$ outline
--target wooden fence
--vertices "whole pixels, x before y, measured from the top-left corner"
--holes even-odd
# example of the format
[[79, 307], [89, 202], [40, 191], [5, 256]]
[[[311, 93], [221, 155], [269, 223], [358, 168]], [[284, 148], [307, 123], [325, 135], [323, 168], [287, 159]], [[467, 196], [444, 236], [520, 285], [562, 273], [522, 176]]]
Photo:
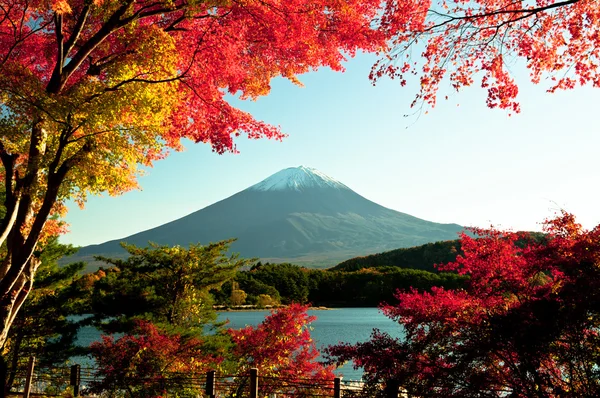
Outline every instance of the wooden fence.
[[[161, 391], [163, 396], [181, 395], [181, 391], [185, 390], [190, 396], [208, 398], [225, 398], [229, 397], [244, 398], [298, 398], [321, 397], [348, 398], [361, 396], [362, 381], [346, 381], [339, 377], [332, 380], [296, 377], [292, 378], [261, 376], [258, 369], [252, 368], [247, 374], [235, 375], [223, 375], [211, 370], [205, 374], [195, 375], [176, 373], [166, 374], [158, 379], [154, 379], [130, 377], [123, 381], [134, 389], [151, 387]], [[92, 387], [103, 380], [94, 369], [81, 367], [76, 365], [70, 367], [47, 369], [35, 369], [35, 361], [31, 358], [28, 368], [20, 371], [14, 395], [28, 398], [36, 396], [53, 397], [63, 396], [68, 390], [68, 396], [79, 397], [101, 397], [106, 395], [94, 391]], [[115, 386], [115, 391], [122, 391], [127, 396], [122, 386]]]

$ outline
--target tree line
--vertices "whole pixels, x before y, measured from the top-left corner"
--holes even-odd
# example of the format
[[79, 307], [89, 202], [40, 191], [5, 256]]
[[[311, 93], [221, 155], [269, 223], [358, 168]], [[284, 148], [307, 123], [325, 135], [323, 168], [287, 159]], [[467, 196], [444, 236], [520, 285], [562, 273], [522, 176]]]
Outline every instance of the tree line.
[[232, 281], [224, 283], [221, 289], [212, 291], [216, 304], [228, 306], [246, 304], [263, 307], [267, 304], [309, 303], [314, 306], [339, 307], [375, 307], [384, 302], [395, 302], [394, 293], [399, 289], [404, 291], [413, 288], [421, 290], [428, 290], [435, 286], [453, 289], [461, 286], [465, 278], [455, 273], [440, 273], [389, 266], [366, 268], [350, 272], [327, 269], [310, 269], [289, 263], [273, 264], [260, 262], [248, 270], [238, 271]]

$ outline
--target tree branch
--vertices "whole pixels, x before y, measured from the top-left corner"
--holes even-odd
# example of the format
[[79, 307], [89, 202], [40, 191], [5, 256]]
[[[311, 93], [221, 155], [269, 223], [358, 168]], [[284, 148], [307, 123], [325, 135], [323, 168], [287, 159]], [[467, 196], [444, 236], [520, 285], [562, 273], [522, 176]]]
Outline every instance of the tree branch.
[[61, 76], [64, 62], [64, 45], [63, 47], [64, 38], [62, 30], [63, 30], [63, 18], [62, 14], [55, 13], [54, 17], [56, 41], [57, 43], [57, 58], [55, 67], [52, 75], [56, 75]]
[[77, 52], [63, 69], [61, 76], [51, 79], [47, 86], [47, 91], [51, 93], [58, 93], [62, 89], [69, 78], [99, 44], [103, 42], [109, 35], [132, 22], [136, 20], [158, 15], [165, 15], [180, 11], [188, 7], [187, 2], [183, 2], [179, 5], [174, 7], [161, 7], [143, 13], [142, 10], [147, 9], [149, 6], [142, 8], [127, 18], [123, 18], [134, 2], [133, 0], [129, 0], [123, 4], [91, 38], [81, 46]]
[[471, 15], [456, 16], [445, 14], [443, 14], [433, 10], [429, 10], [428, 12], [447, 19], [441, 23], [435, 24], [424, 30], [425, 32], [433, 30], [448, 24], [450, 22], [462, 20], [475, 20], [497, 15], [509, 14], [513, 15], [518, 14], [524, 14], [513, 20], [509, 20], [508, 23], [514, 22], [519, 20], [524, 19], [541, 12], [577, 3], [582, 0], [566, 0], [544, 6], [529, 8], [524, 8], [512, 10], [503, 8], [498, 10]]
[[90, 6], [86, 4], [84, 6], [71, 34], [64, 47], [64, 53], [67, 58], [69, 53], [79, 38], [89, 15], [90, 11]]
[[58, 93], [64, 86], [69, 77], [81, 64], [97, 46], [101, 43], [112, 33], [124, 25], [120, 25], [121, 18], [127, 11], [133, 3], [133, 0], [128, 0], [118, 9], [114, 13], [100, 29], [84, 44], [63, 69], [63, 73], [60, 75], [53, 75], [46, 88], [46, 91], [50, 93]]

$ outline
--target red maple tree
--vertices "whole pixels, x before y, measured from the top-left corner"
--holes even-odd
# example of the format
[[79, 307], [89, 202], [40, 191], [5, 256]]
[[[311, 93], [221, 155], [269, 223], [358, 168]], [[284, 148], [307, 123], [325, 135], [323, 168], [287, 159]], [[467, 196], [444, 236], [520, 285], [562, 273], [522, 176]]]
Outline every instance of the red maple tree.
[[89, 386], [92, 392], [111, 392], [126, 391], [130, 397], [155, 397], [162, 396], [167, 391], [181, 391], [191, 387], [190, 380], [201, 377], [209, 370], [214, 369], [224, 360], [222, 355], [207, 352], [202, 340], [195, 338], [185, 338], [178, 334], [169, 333], [158, 329], [152, 322], [138, 320], [135, 328], [132, 332], [118, 338], [111, 336], [102, 336], [102, 341], [93, 343], [90, 348], [100, 377]]
[[318, 361], [319, 353], [310, 335], [309, 324], [316, 318], [306, 314], [307, 306], [294, 304], [273, 312], [255, 327], [249, 326], [238, 330], [230, 329], [225, 333], [232, 341], [206, 344], [201, 337], [190, 338], [162, 330], [148, 321], [138, 321], [135, 329], [121, 337], [103, 336], [102, 341], [91, 344], [91, 350], [100, 378], [92, 386], [93, 392], [127, 392], [130, 396], [155, 397], [187, 389], [194, 396], [200, 391], [190, 380], [202, 378], [208, 370], [218, 370], [218, 377], [227, 374], [235, 381], [228, 386], [232, 395], [236, 390], [238, 395], [249, 386], [249, 369], [258, 368], [262, 395], [282, 390], [291, 395], [332, 389], [334, 377], [333, 368]]
[[461, 239], [463, 255], [457, 257], [456, 262], [439, 266], [440, 270], [457, 272], [470, 277], [463, 290], [433, 289], [429, 292], [398, 292], [399, 305], [383, 305], [383, 312], [402, 326], [406, 337], [397, 338], [375, 331], [370, 342], [332, 347], [328, 352], [338, 362], [353, 360], [356, 366], [364, 367], [368, 387], [374, 396], [381, 395], [380, 382], [393, 389], [404, 388], [411, 394], [430, 397], [472, 397], [508, 395], [512, 397], [567, 397], [598, 396], [600, 392], [600, 337], [598, 333], [600, 325], [600, 226], [588, 232], [578, 225], [571, 214], [564, 214], [545, 223], [547, 236], [541, 241], [533, 240], [530, 234], [477, 229], [477, 239], [464, 234]]
[[518, 87], [514, 74], [514, 70], [527, 69], [531, 82], [538, 83], [544, 81], [550, 92], [586, 85], [600, 87], [600, 10], [596, 0], [537, 0], [529, 1], [495, 0], [453, 1], [442, 0], [387, 2], [388, 10], [381, 18], [381, 28], [396, 31], [391, 44], [392, 49], [374, 67], [371, 77], [375, 80], [384, 75], [399, 79], [403, 87], [411, 75], [419, 76], [420, 90], [412, 104], [435, 106], [440, 85], [444, 82], [456, 90], [479, 83], [488, 92], [486, 105], [519, 112]]
[[287, 307], [273, 311], [265, 320], [256, 327], [250, 326], [237, 330], [229, 329], [234, 345], [233, 355], [238, 361], [239, 366], [237, 370], [238, 374], [247, 374], [250, 368], [257, 368], [259, 374], [264, 380], [260, 393], [267, 393], [271, 387], [275, 391], [287, 385], [287, 393], [292, 394], [308, 393], [306, 385], [315, 385], [316, 391], [321, 387], [332, 388], [335, 376], [333, 366], [325, 365], [318, 360], [320, 354], [311, 336], [309, 326], [317, 317], [306, 314], [308, 305], [292, 304]]

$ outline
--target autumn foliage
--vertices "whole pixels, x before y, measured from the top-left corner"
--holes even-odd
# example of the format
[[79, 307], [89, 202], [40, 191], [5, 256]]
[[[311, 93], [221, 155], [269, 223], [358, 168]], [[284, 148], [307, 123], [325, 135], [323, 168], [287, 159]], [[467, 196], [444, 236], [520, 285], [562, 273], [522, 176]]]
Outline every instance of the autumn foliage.
[[399, 305], [383, 305], [384, 314], [400, 323], [406, 337], [398, 340], [376, 330], [369, 342], [332, 347], [329, 352], [337, 361], [354, 360], [356, 365], [364, 367], [367, 386], [373, 396], [381, 395], [380, 383], [391, 388], [403, 388], [416, 396], [439, 397], [490, 397], [494, 396], [529, 397], [576, 397], [600, 395], [600, 337], [598, 333], [600, 325], [600, 226], [587, 232], [567, 213], [545, 223], [547, 235], [543, 242], [533, 241], [528, 234], [477, 229], [478, 238], [463, 235], [461, 241], [463, 252], [455, 262], [439, 266], [441, 270], [457, 272], [470, 277], [464, 289], [458, 290], [433, 289], [429, 292], [398, 292]]
[[457, 91], [472, 85], [479, 85], [487, 91], [487, 105], [492, 108], [498, 107], [513, 112], [519, 112], [517, 71], [526, 70], [532, 83], [543, 83], [550, 92], [587, 85], [600, 87], [600, 10], [596, 0], [535, 0], [531, 1], [489, 0], [462, 1], [432, 0], [424, 1], [414, 0], [391, 4], [394, 12], [384, 14], [381, 21], [382, 28], [395, 30], [396, 34], [391, 44], [392, 49], [375, 66], [371, 76], [374, 81], [385, 75], [398, 79], [403, 87], [414, 76], [421, 86], [413, 105], [435, 105], [440, 87], [444, 86]]
[[91, 386], [91, 391], [127, 391], [131, 397], [141, 397], [160, 396], [175, 385], [178, 390], [185, 389], [186, 385], [185, 379], [199, 377], [208, 370], [216, 368], [223, 358], [203, 350], [204, 346], [201, 340], [194, 338], [184, 338], [177, 334], [170, 334], [160, 330], [150, 322], [139, 320], [133, 333], [125, 335], [117, 339], [112, 336], [103, 336], [102, 341], [91, 344], [91, 351], [99, 371], [101, 378]]
[[311, 337], [309, 325], [317, 318], [306, 313], [307, 305], [293, 304], [287, 307], [275, 311], [256, 327], [250, 326], [237, 330], [229, 328], [229, 332], [235, 345], [234, 356], [243, 359], [243, 364], [239, 370], [244, 372], [251, 368], [257, 368], [261, 375], [296, 379], [309, 378], [332, 381], [335, 376], [333, 372], [333, 367], [324, 366], [317, 361], [319, 353]]
[[[67, 199], [83, 204], [89, 194], [108, 193], [115, 196], [136, 187], [141, 165], [147, 166], [182, 147], [182, 140], [209, 143], [216, 152], [235, 151], [234, 139], [243, 133], [250, 138], [283, 138], [279, 128], [257, 120], [226, 102], [227, 92], [249, 100], [268, 93], [271, 79], [280, 76], [300, 85], [296, 75], [324, 66], [341, 71], [343, 60], [359, 51], [380, 53], [381, 61], [373, 68], [372, 79], [391, 75], [404, 85], [408, 74], [418, 75], [421, 89], [414, 103], [434, 104], [440, 83], [446, 78], [457, 91], [481, 77], [481, 85], [488, 90], [488, 105], [518, 111], [517, 84], [506, 66], [513, 59], [522, 59], [536, 83], [548, 75], [553, 79], [549, 90], [564, 89], [586, 84], [599, 85], [599, 11], [595, 0], [513, 2], [506, 0], [455, 1], [303, 0], [270, 1], [134, 0], [0, 0], [0, 213], [0, 243], [7, 242], [0, 271], [0, 344], [5, 341], [7, 331], [31, 287], [39, 262], [34, 253], [40, 240], [65, 230], [51, 215], [64, 215]], [[411, 58], [412, 48], [423, 57]]]
[[266, 393], [275, 378], [273, 387], [281, 388], [300, 381], [304, 384], [326, 385], [330, 387], [334, 380], [333, 367], [324, 365], [317, 361], [319, 354], [310, 336], [309, 325], [315, 318], [306, 314], [307, 307], [295, 304], [274, 312], [256, 327], [249, 326], [238, 330], [230, 329], [225, 332], [231, 339], [229, 346], [208, 345], [200, 338], [192, 338], [162, 331], [150, 322], [139, 321], [135, 330], [117, 339], [111, 336], [104, 336], [101, 342], [94, 343], [91, 347], [101, 378], [92, 388], [96, 392], [125, 391], [131, 396], [150, 397], [187, 390], [190, 396], [195, 396], [199, 392], [197, 382], [194, 390], [193, 380], [201, 379], [208, 370], [217, 370], [219, 375], [234, 375], [228, 387], [231, 394], [240, 393], [248, 388], [248, 377], [250, 368], [257, 368], [261, 377], [261, 392]]
[[235, 151], [234, 138], [243, 134], [251, 138], [283, 138], [279, 128], [254, 119], [251, 115], [233, 107], [226, 100], [227, 92], [249, 100], [269, 93], [271, 78], [281, 76], [299, 84], [296, 75], [324, 66], [341, 71], [343, 60], [359, 51], [376, 51], [385, 47], [387, 36], [372, 24], [380, 11], [380, 2], [375, 0], [289, 0], [284, 1], [120, 0], [0, 0], [0, 244], [6, 242], [0, 268], [0, 346], [4, 343], [8, 329], [29, 291], [39, 263], [35, 253], [40, 240], [64, 230], [50, 216], [64, 214], [66, 200], [74, 200], [82, 205], [89, 194], [107, 193], [117, 195], [136, 187], [141, 165], [146, 166], [181, 148], [183, 139], [210, 144], [215, 152]]

